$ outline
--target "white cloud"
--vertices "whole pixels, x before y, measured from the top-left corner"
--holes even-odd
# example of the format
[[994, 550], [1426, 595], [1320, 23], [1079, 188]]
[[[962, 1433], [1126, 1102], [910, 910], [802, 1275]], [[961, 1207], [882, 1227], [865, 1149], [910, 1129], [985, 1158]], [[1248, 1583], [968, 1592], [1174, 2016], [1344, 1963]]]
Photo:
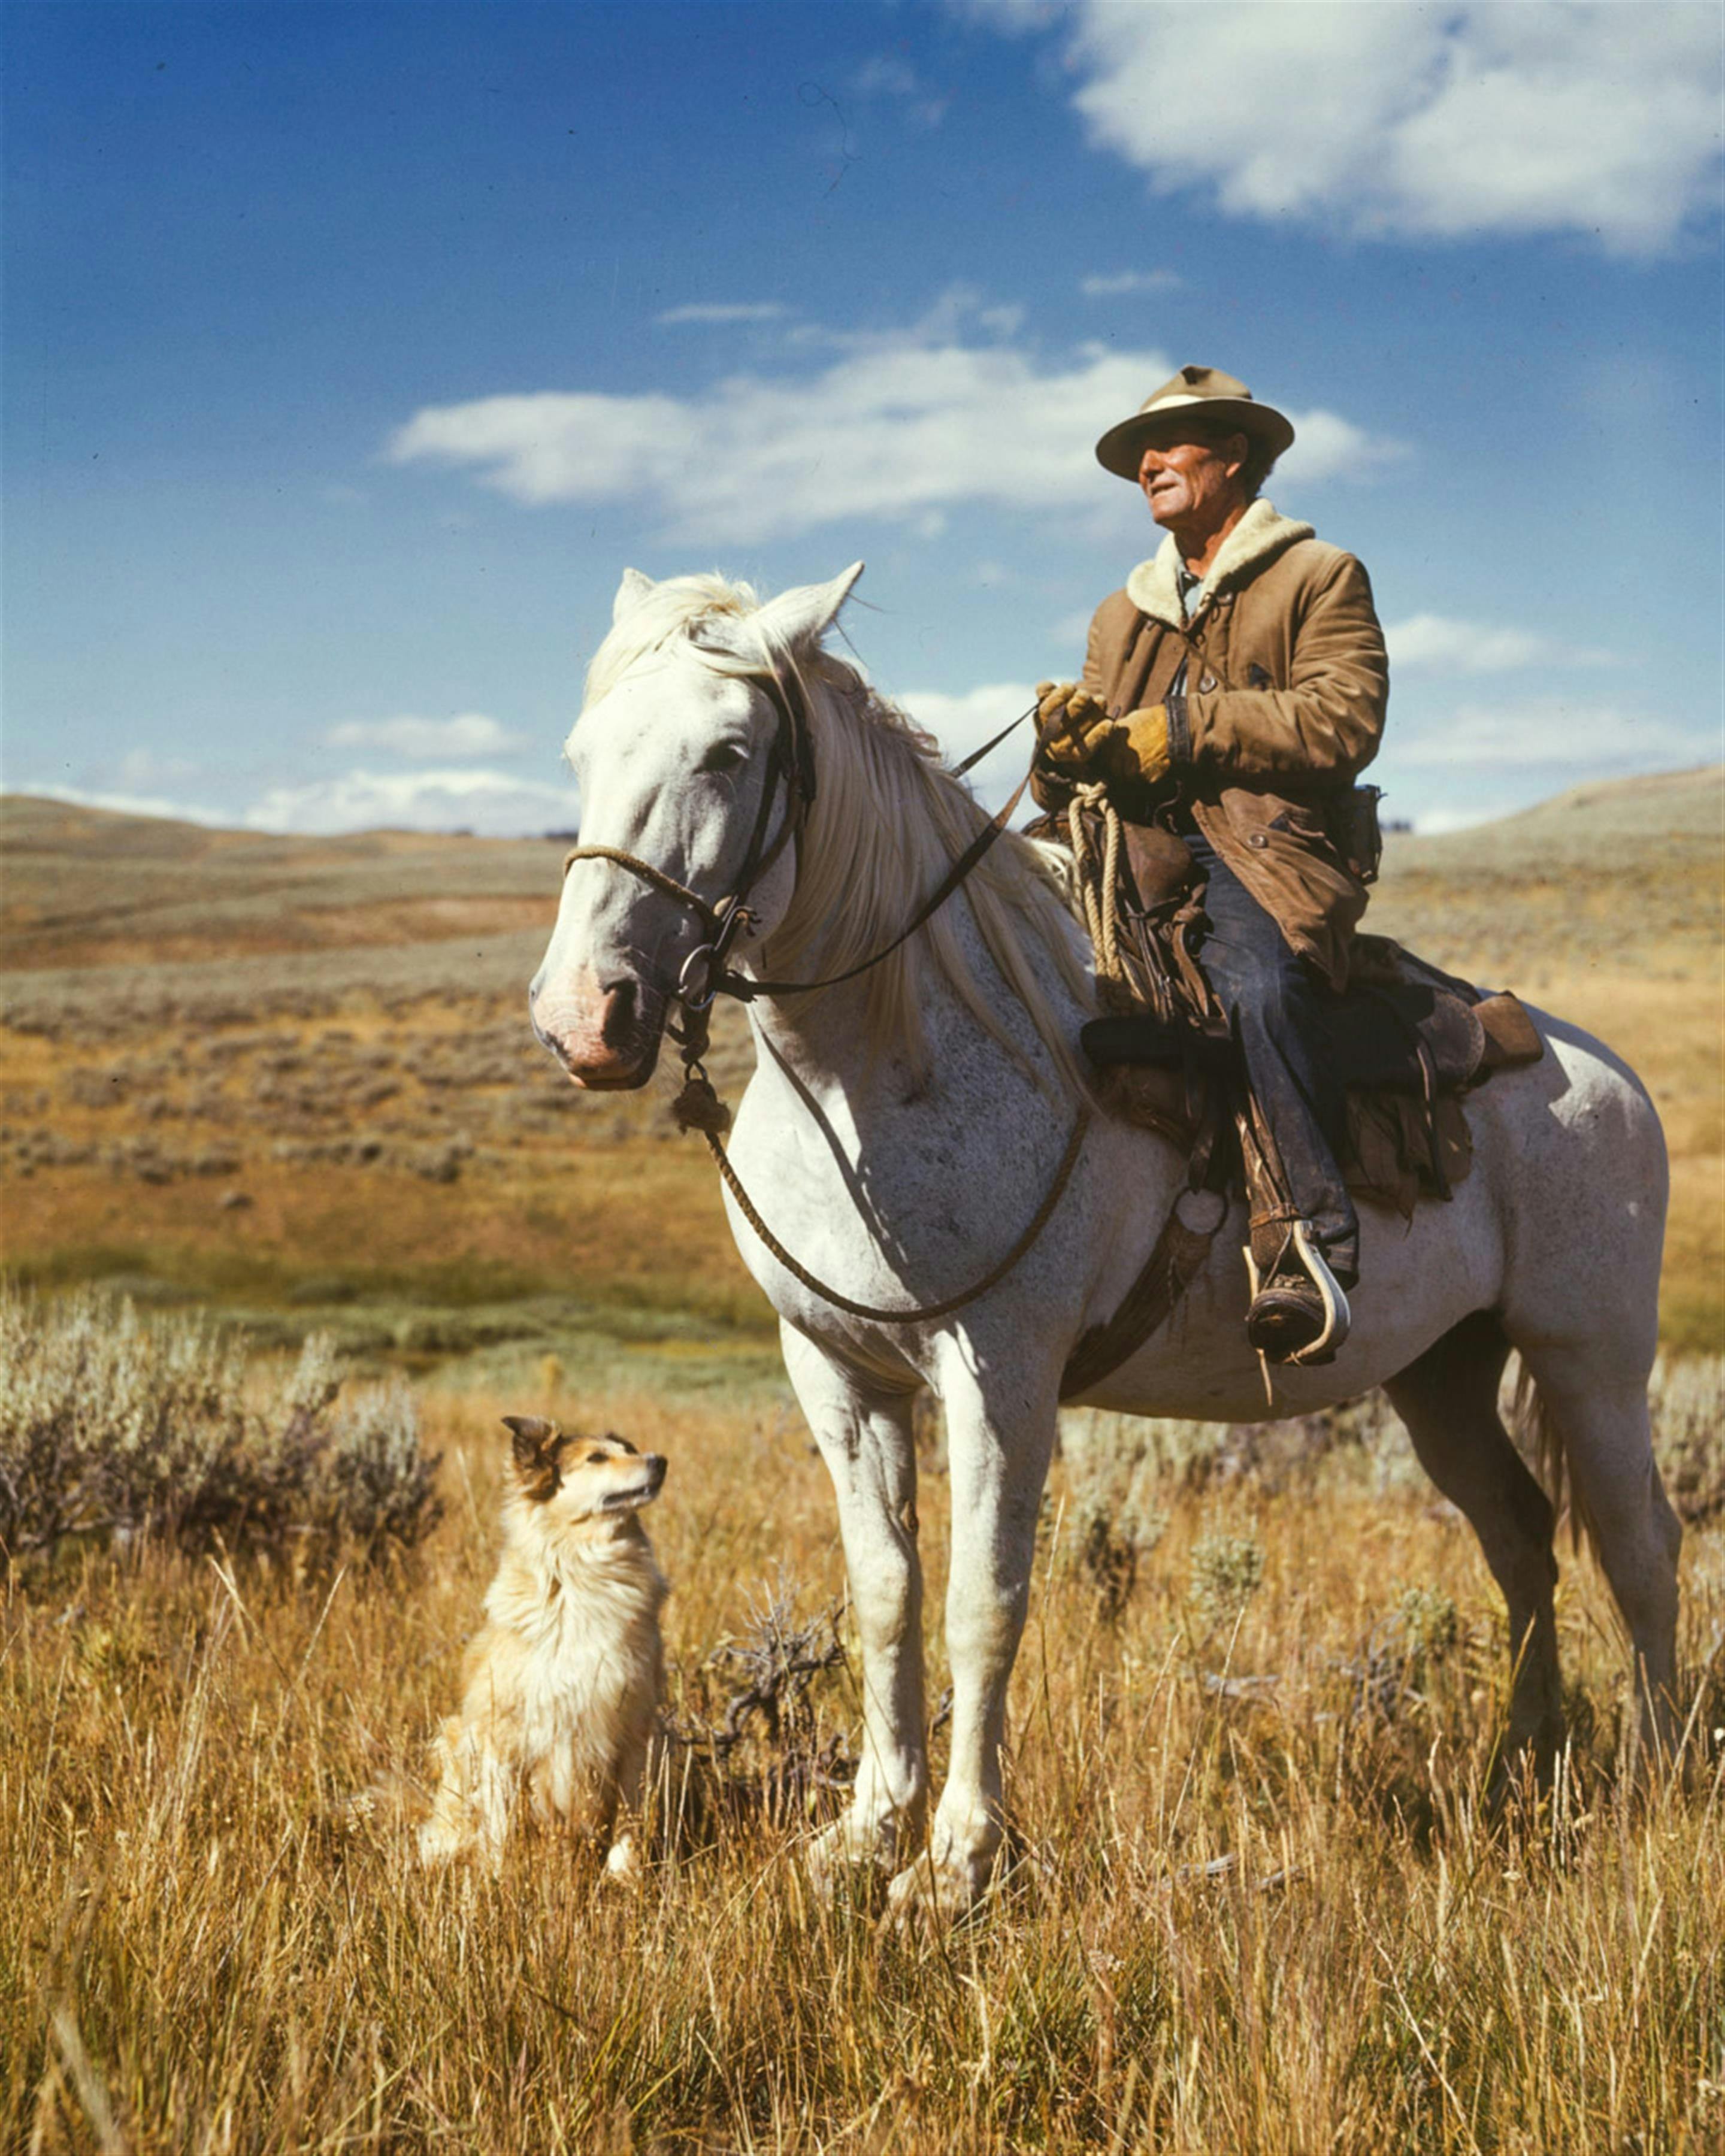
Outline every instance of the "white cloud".
[[1554, 657], [1554, 649], [1544, 638], [1512, 628], [1491, 628], [1481, 624], [1430, 613], [1421, 613], [1385, 626], [1384, 635], [1393, 667], [1402, 674], [1445, 675], [1488, 672], [1519, 668]]
[[896, 100], [914, 124], [929, 130], [938, 126], [944, 118], [951, 100], [931, 92], [913, 68], [899, 55], [879, 55], [865, 63], [853, 80], [855, 90], [865, 98], [888, 98]]
[[85, 789], [59, 783], [26, 783], [14, 790], [33, 797], [49, 798], [72, 805], [100, 809], [119, 814], [163, 819], [217, 827], [231, 826], [232, 814], [205, 805], [190, 803], [166, 796], [118, 790]]
[[443, 768], [385, 775], [357, 769], [336, 779], [272, 788], [241, 819], [245, 827], [265, 831], [325, 835], [383, 826], [432, 831], [466, 829], [495, 837], [530, 834], [574, 824], [576, 797], [571, 785], [526, 780], [511, 774], [468, 768]]
[[1147, 172], [1157, 192], [1206, 189], [1225, 213], [1337, 228], [1354, 235], [1434, 237], [1578, 231], [1622, 255], [1665, 252], [1719, 208], [1718, 9], [1710, 5], [1462, 4], [1447, 8], [1307, 3], [1121, 6], [1116, 0], [1083, 0], [1070, 39], [1070, 62], [1086, 79], [1074, 99], [1095, 140]]
[[721, 325], [768, 321], [783, 318], [790, 310], [782, 302], [750, 302], [747, 303], [687, 303], [668, 310], [655, 318], [660, 326], [701, 325]]
[[1423, 725], [1416, 733], [1398, 732], [1387, 752], [1398, 767], [1436, 769], [1440, 767], [1560, 768], [1573, 783], [1599, 773], [1671, 768], [1717, 761], [1717, 733], [1697, 733], [1665, 720], [1609, 706], [1580, 706], [1553, 696], [1507, 704], [1465, 705], [1441, 721]]
[[407, 757], [475, 757], [512, 752], [522, 745], [525, 737], [483, 714], [463, 714], [443, 721], [408, 715], [380, 720], [346, 721], [330, 728], [325, 738], [332, 746], [352, 748], [384, 748]]
[[[950, 762], [957, 764], [1034, 703], [1034, 690], [1030, 684], [1009, 682], [984, 685], [958, 695], [915, 690], [899, 700], [916, 722], [940, 740]], [[969, 773], [969, 782], [987, 805], [996, 807], [1008, 797], [1028, 766], [1032, 741], [1028, 724], [1013, 734]]]
[[1601, 647], [1568, 644], [1527, 630], [1430, 613], [1420, 613], [1385, 626], [1384, 634], [1393, 667], [1402, 675], [1447, 675], [1491, 673], [1535, 665], [1569, 668], [1605, 669], [1619, 664], [1615, 653]]
[[1164, 269], [1148, 271], [1129, 270], [1116, 274], [1087, 275], [1081, 280], [1080, 290], [1084, 296], [1093, 298], [1164, 292], [1181, 288], [1183, 281], [1177, 273]]
[[[965, 344], [955, 331], [932, 324], [858, 341], [815, 374], [737, 373], [690, 398], [572, 391], [498, 396], [421, 410], [392, 437], [385, 454], [398, 465], [425, 460], [475, 470], [483, 483], [525, 503], [626, 501], [658, 511], [669, 536], [701, 543], [754, 542], [861, 516], [937, 529], [927, 520], [966, 502], [1030, 513], [1095, 509], [1101, 481], [1090, 453], [1095, 439], [1173, 371], [1164, 352], [1088, 344], [1047, 365], [1010, 346]], [[1301, 438], [1282, 466], [1296, 482], [1367, 476], [1403, 452], [1337, 414], [1320, 410], [1294, 415]]]

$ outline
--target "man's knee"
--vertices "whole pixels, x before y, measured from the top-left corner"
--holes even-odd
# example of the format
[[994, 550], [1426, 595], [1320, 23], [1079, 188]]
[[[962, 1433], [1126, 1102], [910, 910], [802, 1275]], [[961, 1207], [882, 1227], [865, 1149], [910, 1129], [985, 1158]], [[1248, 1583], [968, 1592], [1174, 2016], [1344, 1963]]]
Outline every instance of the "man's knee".
[[1231, 944], [1207, 947], [1203, 955], [1210, 982], [1225, 1017], [1275, 1033], [1296, 1022], [1308, 995], [1296, 957], [1282, 944], [1279, 948], [1259, 948]]

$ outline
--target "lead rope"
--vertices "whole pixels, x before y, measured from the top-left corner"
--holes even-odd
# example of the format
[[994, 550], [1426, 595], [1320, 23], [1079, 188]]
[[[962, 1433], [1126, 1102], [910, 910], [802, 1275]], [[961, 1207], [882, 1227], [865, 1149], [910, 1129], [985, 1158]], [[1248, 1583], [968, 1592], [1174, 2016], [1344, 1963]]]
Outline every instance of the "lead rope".
[[[1122, 841], [1122, 819], [1100, 783], [1076, 787], [1068, 808], [1068, 825], [1076, 880], [1104, 1000], [1119, 1012], [1137, 1008], [1132, 984], [1120, 953], [1117, 928], [1119, 868]], [[1103, 826], [1103, 848], [1099, 859], [1086, 818], [1086, 810], [1096, 812]]]

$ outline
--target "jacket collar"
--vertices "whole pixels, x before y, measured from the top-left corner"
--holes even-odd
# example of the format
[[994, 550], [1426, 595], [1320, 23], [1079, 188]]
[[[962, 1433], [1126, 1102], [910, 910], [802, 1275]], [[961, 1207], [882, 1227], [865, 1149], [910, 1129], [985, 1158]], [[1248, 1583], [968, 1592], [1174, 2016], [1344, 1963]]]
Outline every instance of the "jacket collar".
[[[1282, 516], [1268, 501], [1260, 498], [1253, 502], [1225, 540], [1200, 588], [1197, 610], [1201, 611], [1224, 587], [1244, 581], [1296, 542], [1315, 536], [1313, 526]], [[1125, 584], [1127, 595], [1142, 613], [1169, 627], [1180, 630], [1187, 624], [1176, 582], [1179, 557], [1173, 534], [1165, 536], [1157, 554], [1132, 570]]]

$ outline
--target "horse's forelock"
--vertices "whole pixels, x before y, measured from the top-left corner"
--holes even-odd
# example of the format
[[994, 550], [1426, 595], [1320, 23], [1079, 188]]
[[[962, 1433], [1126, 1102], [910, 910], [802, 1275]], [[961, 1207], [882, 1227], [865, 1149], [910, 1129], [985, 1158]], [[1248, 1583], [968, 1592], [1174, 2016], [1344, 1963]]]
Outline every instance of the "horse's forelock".
[[721, 642], [703, 647], [699, 634], [703, 624], [711, 623], [718, 628], [746, 622], [759, 612], [761, 602], [752, 587], [744, 583], [732, 583], [716, 574], [693, 574], [666, 580], [653, 587], [616, 623], [600, 644], [588, 667], [583, 690], [583, 708], [601, 700], [638, 663], [679, 638], [687, 639], [709, 664], [716, 660], [741, 668], [752, 663], [745, 654], [727, 650]]

